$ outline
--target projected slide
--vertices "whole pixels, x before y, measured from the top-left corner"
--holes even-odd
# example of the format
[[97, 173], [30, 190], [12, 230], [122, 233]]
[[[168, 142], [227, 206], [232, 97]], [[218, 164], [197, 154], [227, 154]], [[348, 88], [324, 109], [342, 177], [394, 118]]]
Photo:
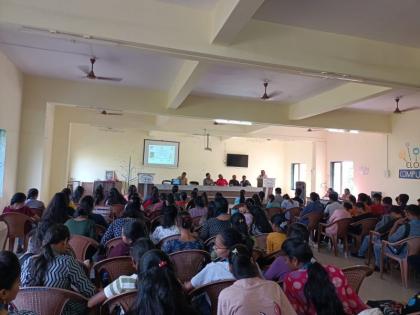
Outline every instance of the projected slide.
[[175, 142], [154, 140], [150, 140], [146, 139], [144, 145], [143, 159], [144, 165], [150, 166], [167, 167], [178, 167], [179, 146], [179, 142]]

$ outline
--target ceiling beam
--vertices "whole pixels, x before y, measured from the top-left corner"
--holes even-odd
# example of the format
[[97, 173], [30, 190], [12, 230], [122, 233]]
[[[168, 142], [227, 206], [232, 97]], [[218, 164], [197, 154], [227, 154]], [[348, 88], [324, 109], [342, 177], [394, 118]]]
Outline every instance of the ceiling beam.
[[190, 60], [186, 60], [179, 71], [176, 77], [173, 81], [174, 82], [168, 93], [168, 99], [167, 108], [172, 109], [176, 109], [181, 105], [191, 92], [204, 72], [206, 71], [206, 65], [202, 62]]
[[307, 118], [342, 108], [357, 101], [359, 101], [379, 94], [390, 90], [390, 87], [377, 86], [350, 82], [352, 83], [346, 83], [338, 87], [306, 99], [298, 103], [289, 106], [289, 120], [298, 120]]
[[[288, 116], [289, 108], [285, 105], [274, 102], [248, 101], [237, 99], [226, 99], [190, 95], [176, 111], [167, 108], [167, 96], [163, 91], [157, 91], [143, 90], [137, 87], [125, 87], [55, 79], [51, 79], [24, 75], [24, 103], [23, 108], [31, 108], [35, 106], [42, 112], [42, 107], [49, 103], [75, 105], [91, 108], [104, 106], [111, 110], [121, 110], [125, 113], [138, 113], [208, 119], [226, 119], [248, 121], [260, 124], [309, 127], [316, 128], [338, 128], [387, 133], [391, 132], [390, 118], [387, 114], [341, 109], [301, 120], [290, 120]], [[24, 130], [31, 131], [30, 118], [26, 126], [24, 125]]]
[[264, 0], [219, 0], [213, 12], [213, 31], [211, 41], [211, 43], [220, 44], [231, 44], [237, 35], [251, 19], [259, 7], [263, 4]]
[[293, 72], [309, 71], [319, 73], [323, 71], [363, 78], [372, 84], [383, 85], [387, 82], [393, 86], [420, 87], [420, 49], [416, 48], [349, 36], [272, 23], [251, 19], [236, 37], [234, 43], [228, 46], [211, 44], [210, 39], [213, 32], [212, 23], [212, 11], [199, 10], [165, 1], [145, 0], [140, 1], [128, 0], [117, 11], [111, 0], [92, 0], [87, 2], [80, 0], [67, 1], [47, 0], [32, 1], [0, 0], [0, 23], [26, 26], [44, 29], [48, 35], [48, 30], [67, 33], [77, 36], [109, 41], [119, 45], [162, 53], [181, 58], [201, 61], [226, 62]]

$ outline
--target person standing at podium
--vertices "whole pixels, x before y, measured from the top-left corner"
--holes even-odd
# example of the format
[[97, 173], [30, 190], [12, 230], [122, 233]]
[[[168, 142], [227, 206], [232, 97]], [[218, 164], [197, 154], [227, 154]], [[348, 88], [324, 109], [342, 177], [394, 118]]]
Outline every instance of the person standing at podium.
[[257, 178], [257, 187], [263, 187], [263, 180], [267, 178], [268, 177], [265, 172], [265, 170], [261, 170], [261, 172], [259, 176]]
[[203, 181], [203, 186], [214, 186], [215, 184], [213, 180], [212, 181], [210, 173], [206, 173], [205, 178]]
[[178, 177], [178, 178], [180, 181], [180, 185], [188, 185], [188, 180], [186, 176], [187, 174], [186, 172], [182, 172], [181, 176]]

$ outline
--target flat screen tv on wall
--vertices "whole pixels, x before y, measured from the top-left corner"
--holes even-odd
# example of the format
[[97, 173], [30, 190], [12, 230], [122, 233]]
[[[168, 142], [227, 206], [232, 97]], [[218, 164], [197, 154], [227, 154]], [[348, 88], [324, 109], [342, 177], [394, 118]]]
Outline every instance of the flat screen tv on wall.
[[248, 155], [234, 154], [227, 154], [227, 166], [236, 167], [248, 167]]

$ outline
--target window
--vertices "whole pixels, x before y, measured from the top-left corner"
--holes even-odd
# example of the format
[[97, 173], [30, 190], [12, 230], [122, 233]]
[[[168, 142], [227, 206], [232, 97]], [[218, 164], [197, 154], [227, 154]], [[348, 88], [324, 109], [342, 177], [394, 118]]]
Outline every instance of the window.
[[298, 181], [305, 181], [306, 179], [306, 164], [302, 163], [292, 163], [291, 166], [291, 189], [294, 190], [295, 190], [297, 180]]
[[331, 176], [330, 180], [332, 188], [338, 193], [341, 194], [343, 193], [345, 188], [349, 188], [352, 192], [354, 189], [354, 169], [352, 161], [338, 161], [334, 162], [331, 162], [330, 167], [330, 172]]
[[3, 195], [3, 185], [4, 175], [5, 161], [6, 141], [6, 130], [0, 129], [0, 197], [4, 196]]

